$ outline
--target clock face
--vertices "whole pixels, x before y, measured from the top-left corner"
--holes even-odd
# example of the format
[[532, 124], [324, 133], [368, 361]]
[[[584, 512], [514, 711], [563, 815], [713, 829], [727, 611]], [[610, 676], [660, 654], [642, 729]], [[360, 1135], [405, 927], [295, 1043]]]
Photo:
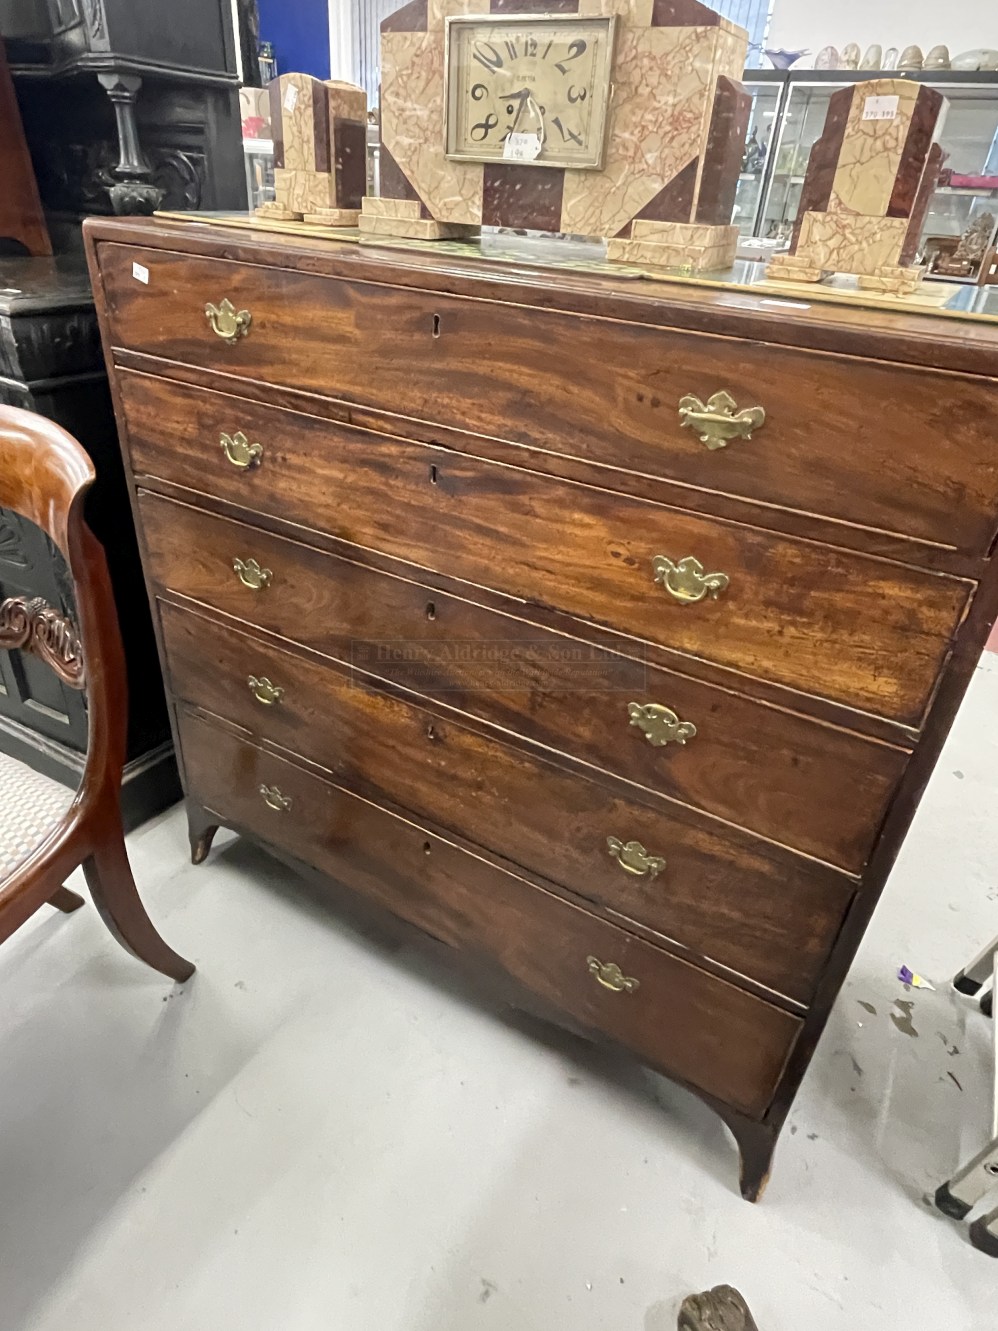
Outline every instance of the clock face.
[[514, 161], [554, 167], [595, 168], [602, 167], [608, 110], [615, 19], [611, 17], [547, 16], [456, 16], [447, 19], [446, 156], [479, 162]]

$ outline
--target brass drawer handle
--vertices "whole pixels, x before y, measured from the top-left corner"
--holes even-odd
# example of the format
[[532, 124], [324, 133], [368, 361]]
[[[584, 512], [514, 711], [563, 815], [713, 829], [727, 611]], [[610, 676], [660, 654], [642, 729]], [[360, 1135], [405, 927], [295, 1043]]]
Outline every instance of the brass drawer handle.
[[270, 706], [277, 703], [283, 698], [285, 691], [283, 687], [274, 685], [267, 677], [257, 677], [251, 674], [247, 678], [247, 683], [255, 698], [263, 705]]
[[653, 746], [660, 747], [673, 742], [683, 746], [697, 734], [697, 728], [692, 722], [681, 721], [676, 713], [664, 705], [652, 703], [642, 704], [632, 702], [627, 705], [630, 725], [639, 729]]
[[261, 590], [270, 585], [273, 575], [269, 568], [262, 568], [256, 560], [252, 558], [245, 561], [236, 557], [233, 561], [233, 568], [243, 585], [253, 590]]
[[760, 405], [739, 409], [733, 397], [723, 390], [712, 395], [705, 405], [696, 395], [686, 395], [679, 401], [679, 419], [683, 427], [689, 426], [697, 432], [701, 441], [711, 451], [725, 447], [729, 440], [739, 437], [751, 440], [753, 430], [761, 429], [765, 422], [766, 412]]
[[289, 810], [292, 805], [291, 797], [284, 796], [277, 786], [268, 786], [262, 783], [258, 790], [268, 807], [277, 812], [283, 812]]
[[625, 843], [610, 835], [607, 839], [607, 847], [610, 854], [627, 874], [654, 879], [666, 866], [666, 861], [663, 857], [650, 855], [642, 844], [634, 839]]
[[635, 993], [641, 984], [637, 978], [624, 975], [619, 965], [613, 962], [602, 962], [594, 956], [590, 955], [586, 959], [587, 968], [601, 986], [614, 992]]
[[714, 599], [729, 586], [729, 576], [721, 572], [706, 573], [702, 564], [695, 557], [687, 556], [676, 562], [666, 556], [658, 555], [653, 558], [654, 581], [662, 586], [676, 600], [682, 603], [696, 603], [708, 596]]
[[251, 313], [245, 309], [237, 311], [228, 299], [224, 298], [218, 305], [208, 302], [203, 309], [213, 332], [228, 344], [234, 344], [248, 333], [252, 318]]
[[246, 435], [241, 431], [237, 431], [233, 436], [225, 432], [220, 433], [219, 443], [229, 463], [234, 467], [241, 470], [246, 470], [259, 463], [263, 455], [263, 447], [259, 442], [250, 443]]

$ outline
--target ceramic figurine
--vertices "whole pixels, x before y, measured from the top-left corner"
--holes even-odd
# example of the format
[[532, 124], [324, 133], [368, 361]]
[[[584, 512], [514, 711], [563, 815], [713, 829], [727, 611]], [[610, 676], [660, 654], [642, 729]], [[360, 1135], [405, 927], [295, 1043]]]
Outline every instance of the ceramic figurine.
[[898, 63], [898, 69], [911, 71], [920, 70], [923, 66], [923, 54], [919, 45], [908, 45], [901, 53]]
[[768, 276], [783, 281], [816, 282], [829, 272], [856, 275], [860, 288], [902, 296], [914, 292], [924, 273], [915, 263], [922, 229], [945, 157], [938, 140], [948, 103], [937, 89], [908, 79], [884, 77], [845, 87], [830, 96], [824, 130], [810, 151], [790, 252], [774, 256], [767, 267]]
[[895, 45], [888, 48], [884, 55], [882, 67], [885, 71], [897, 69], [899, 57], [899, 50]]
[[880, 43], [874, 43], [869, 46], [861, 61], [859, 68], [863, 70], [878, 70], [882, 69], [883, 49]]
[[959, 54], [952, 59], [950, 67], [955, 70], [993, 70], [998, 69], [998, 50], [987, 48], [977, 48]]
[[946, 276], [966, 278], [976, 276], [991, 245], [996, 223], [995, 215], [985, 212], [968, 226], [952, 254], [938, 257], [932, 267], [933, 272]]
[[923, 62], [923, 69], [929, 70], [950, 69], [950, 55], [948, 47], [942, 43], [930, 49]]
[[814, 68], [818, 70], [828, 70], [841, 68], [840, 63], [841, 58], [838, 49], [830, 45], [822, 49], [816, 58]]

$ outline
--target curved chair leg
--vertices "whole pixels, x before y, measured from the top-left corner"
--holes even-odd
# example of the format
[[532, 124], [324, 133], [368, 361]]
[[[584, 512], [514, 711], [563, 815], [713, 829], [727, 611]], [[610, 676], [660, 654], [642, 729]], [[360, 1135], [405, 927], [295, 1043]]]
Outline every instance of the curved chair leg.
[[192, 864], [199, 865], [205, 861], [208, 855], [215, 835], [218, 830], [218, 824], [209, 821], [209, 815], [198, 805], [188, 802], [187, 809], [188, 831]]
[[64, 913], [71, 913], [85, 905], [84, 898], [71, 890], [61, 886], [49, 900], [49, 904]]
[[127, 950], [153, 968], [179, 982], [187, 980], [195, 970], [194, 965], [174, 952], [161, 937], [148, 917], [137, 890], [127, 856], [123, 835], [107, 840], [83, 865], [85, 876], [96, 906], [109, 930]]

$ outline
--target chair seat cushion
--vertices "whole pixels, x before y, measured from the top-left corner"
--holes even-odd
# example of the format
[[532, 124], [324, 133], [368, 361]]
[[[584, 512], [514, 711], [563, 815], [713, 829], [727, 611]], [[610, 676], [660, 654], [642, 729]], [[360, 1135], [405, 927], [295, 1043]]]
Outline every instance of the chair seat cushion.
[[5, 753], [0, 752], [0, 881], [11, 875], [14, 869], [37, 848], [61, 821], [76, 795], [73, 790], [48, 777], [38, 773]]

